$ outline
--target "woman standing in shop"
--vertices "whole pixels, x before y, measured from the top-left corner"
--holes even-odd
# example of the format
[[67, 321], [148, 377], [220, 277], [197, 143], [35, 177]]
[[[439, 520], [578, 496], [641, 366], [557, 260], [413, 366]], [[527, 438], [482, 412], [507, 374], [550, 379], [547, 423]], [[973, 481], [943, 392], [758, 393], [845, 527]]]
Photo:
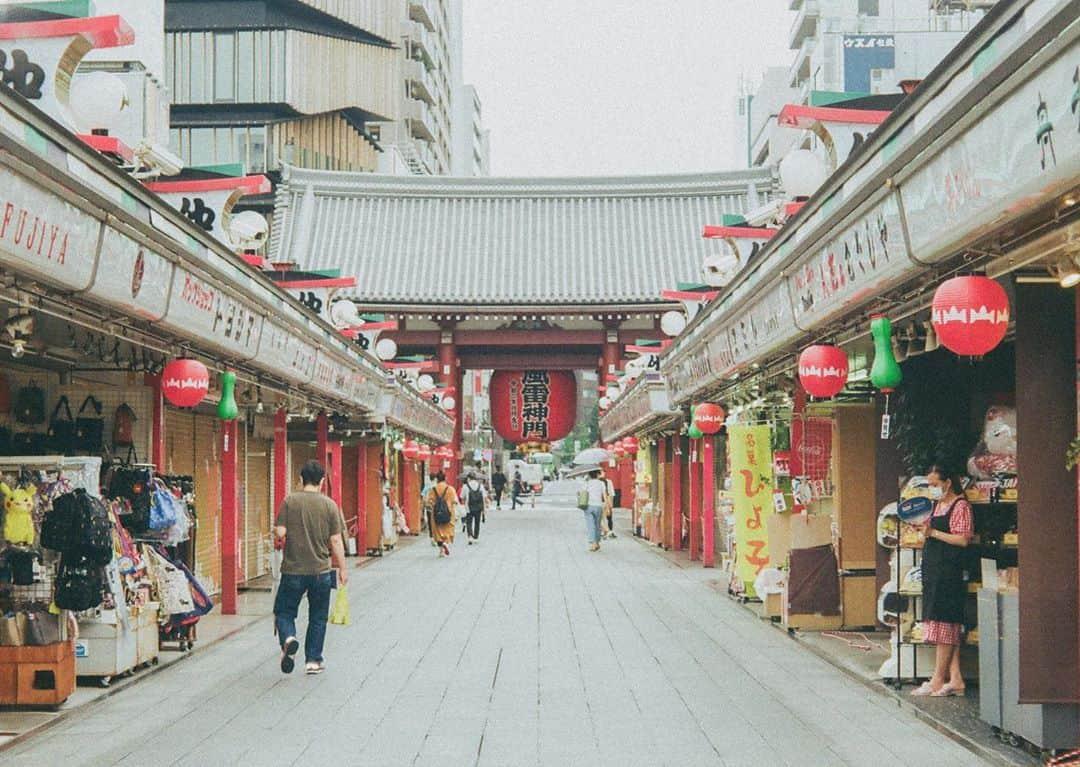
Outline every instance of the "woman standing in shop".
[[972, 509], [963, 494], [963, 488], [959, 475], [935, 465], [927, 472], [931, 495], [937, 501], [931, 517], [924, 527], [925, 540], [922, 559], [923, 607], [923, 641], [937, 645], [934, 676], [914, 691], [912, 695], [941, 697], [964, 694], [965, 684], [960, 671], [960, 646], [967, 590], [964, 578], [964, 550], [972, 538], [974, 530]]

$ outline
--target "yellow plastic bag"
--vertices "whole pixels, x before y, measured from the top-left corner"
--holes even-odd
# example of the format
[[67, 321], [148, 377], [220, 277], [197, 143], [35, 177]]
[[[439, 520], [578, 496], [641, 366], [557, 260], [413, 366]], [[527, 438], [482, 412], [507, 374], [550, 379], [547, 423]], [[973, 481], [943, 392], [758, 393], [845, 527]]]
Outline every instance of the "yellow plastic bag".
[[337, 590], [337, 594], [329, 618], [329, 623], [333, 624], [346, 626], [350, 625], [350, 615], [349, 604], [346, 587], [342, 585]]

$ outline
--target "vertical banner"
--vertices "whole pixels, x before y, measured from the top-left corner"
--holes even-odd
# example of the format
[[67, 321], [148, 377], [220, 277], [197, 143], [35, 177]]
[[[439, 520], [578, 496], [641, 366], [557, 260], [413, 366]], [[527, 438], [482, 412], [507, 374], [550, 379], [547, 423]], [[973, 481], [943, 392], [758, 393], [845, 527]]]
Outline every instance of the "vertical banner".
[[770, 428], [765, 425], [748, 426], [747, 425], [728, 426], [728, 438], [731, 461], [732, 493], [734, 500], [736, 534], [737, 563], [734, 575], [749, 588], [762, 569], [770, 565], [766, 519], [773, 511], [773, 493], [774, 483]]

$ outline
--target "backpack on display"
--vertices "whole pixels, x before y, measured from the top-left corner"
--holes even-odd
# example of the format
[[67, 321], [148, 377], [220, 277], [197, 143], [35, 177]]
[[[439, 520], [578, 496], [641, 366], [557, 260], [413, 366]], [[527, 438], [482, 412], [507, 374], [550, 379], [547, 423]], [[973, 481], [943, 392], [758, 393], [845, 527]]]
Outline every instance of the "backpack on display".
[[78, 507], [78, 529], [75, 548], [85, 561], [93, 565], [103, 566], [109, 564], [114, 556], [113, 526], [106, 507], [100, 499], [90, 495], [84, 489], [77, 489], [74, 493]]
[[80, 612], [99, 606], [103, 600], [104, 584], [100, 567], [96, 567], [80, 557], [65, 554], [61, 561], [56, 577], [54, 602], [58, 608]]
[[74, 446], [77, 451], [93, 454], [101, 454], [104, 443], [104, 420], [102, 416], [102, 404], [91, 394], [84, 399], [76, 416], [75, 423]]
[[449, 506], [446, 500], [446, 489], [442, 494], [436, 493], [436, 499], [434, 505], [434, 519], [436, 524], [443, 525], [451, 522], [452, 518]]
[[65, 395], [60, 397], [50, 417], [48, 431], [48, 440], [50, 449], [61, 454], [67, 454], [75, 449], [75, 441], [76, 425], [70, 409], [68, 397]]
[[113, 444], [114, 450], [121, 448], [127, 448], [127, 462], [132, 462], [133, 457], [137, 461], [137, 454], [135, 450], [134, 423], [137, 419], [134, 410], [126, 403], [122, 403], [117, 409], [114, 416], [113, 433]]
[[78, 540], [79, 518], [79, 503], [74, 492], [69, 492], [56, 497], [53, 501], [50, 509], [46, 514], [41, 524], [40, 537], [40, 543], [42, 547], [61, 552], [67, 551], [73, 547]]
[[108, 497], [126, 500], [131, 512], [124, 515], [123, 523], [128, 530], [137, 535], [149, 531], [153, 487], [151, 472], [146, 468], [116, 467], [108, 483]]
[[45, 422], [45, 391], [32, 383], [18, 390], [14, 412], [16, 420], [21, 424], [30, 425], [38, 425]]
[[467, 484], [468, 494], [468, 509], [470, 513], [479, 513], [483, 511], [483, 495], [480, 488], [474, 488], [470, 485]]

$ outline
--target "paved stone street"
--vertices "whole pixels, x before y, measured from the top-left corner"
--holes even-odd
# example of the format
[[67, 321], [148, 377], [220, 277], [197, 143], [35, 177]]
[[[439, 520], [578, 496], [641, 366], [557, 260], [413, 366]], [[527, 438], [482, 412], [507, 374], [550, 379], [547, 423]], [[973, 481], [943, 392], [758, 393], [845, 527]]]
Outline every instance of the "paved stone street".
[[534, 510], [492, 512], [476, 548], [459, 541], [450, 560], [440, 560], [423, 540], [354, 575], [352, 627], [328, 627], [327, 673], [320, 677], [282, 676], [268, 619], [237, 636], [106, 701], [0, 756], [0, 763], [14, 765], [362, 765], [369, 767], [412, 765], [620, 765], [782, 765], [983, 764], [975, 756], [798, 646], [707, 586], [714, 572], [676, 567], [629, 537], [621, 537], [594, 554], [586, 551], [583, 522], [568, 487], [545, 497]]

